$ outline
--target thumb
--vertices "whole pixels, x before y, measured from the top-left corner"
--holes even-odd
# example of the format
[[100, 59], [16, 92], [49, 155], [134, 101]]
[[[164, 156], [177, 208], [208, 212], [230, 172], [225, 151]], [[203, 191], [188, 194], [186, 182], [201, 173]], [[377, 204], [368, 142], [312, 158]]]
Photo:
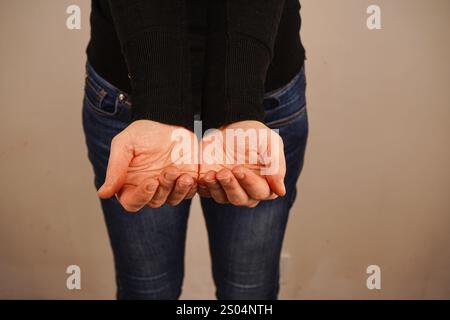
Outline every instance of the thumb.
[[284, 180], [286, 173], [286, 162], [284, 152], [284, 146], [283, 141], [277, 133], [270, 131], [270, 140], [266, 147], [266, 150], [263, 151], [263, 154], [272, 161], [264, 161], [268, 167], [266, 172], [271, 172], [265, 176], [268, 183], [273, 193], [279, 196], [283, 197], [286, 193], [286, 189], [285, 185]]
[[112, 197], [121, 189], [126, 179], [128, 167], [133, 157], [133, 149], [126, 136], [117, 135], [111, 142], [111, 150], [109, 158], [105, 181], [98, 191], [97, 193], [100, 198], [105, 199]]
[[269, 185], [271, 190], [277, 195], [282, 197], [283, 196], [286, 194], [286, 190], [284, 182], [283, 176], [277, 175], [272, 175], [270, 176], [266, 176], [266, 179]]

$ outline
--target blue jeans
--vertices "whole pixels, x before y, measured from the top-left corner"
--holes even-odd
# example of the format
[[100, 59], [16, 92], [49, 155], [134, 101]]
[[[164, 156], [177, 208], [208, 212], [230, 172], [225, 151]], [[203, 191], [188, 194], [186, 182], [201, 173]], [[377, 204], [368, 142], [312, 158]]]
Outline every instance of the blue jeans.
[[[254, 208], [239, 207], [219, 204], [208, 198], [202, 198], [201, 202], [208, 233], [213, 275], [217, 299], [276, 299], [279, 288], [279, 263], [282, 244], [289, 212], [296, 196], [296, 183], [302, 168], [308, 132], [305, 93], [306, 83], [303, 69], [292, 81], [283, 88], [267, 94], [264, 101], [266, 125], [278, 129], [284, 142], [287, 170], [285, 181], [287, 196], [270, 201], [264, 201]], [[157, 209], [145, 207], [137, 214], [128, 214], [114, 197], [101, 203], [114, 256], [117, 286], [117, 299], [176, 299], [180, 296], [184, 272], [184, 255], [187, 223], [191, 201], [186, 200], [176, 207], [165, 205]], [[98, 189], [104, 182], [109, 155], [111, 139], [130, 123], [132, 103], [129, 96], [100, 77], [88, 63], [83, 108], [83, 123], [89, 157], [95, 173], [95, 185]]]

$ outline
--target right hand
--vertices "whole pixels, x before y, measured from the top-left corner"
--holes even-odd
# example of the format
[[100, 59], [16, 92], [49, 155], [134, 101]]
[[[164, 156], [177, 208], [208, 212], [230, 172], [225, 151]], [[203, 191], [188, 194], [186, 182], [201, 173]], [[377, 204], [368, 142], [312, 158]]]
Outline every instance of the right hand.
[[[105, 182], [98, 191], [98, 196], [104, 200], [115, 195], [123, 207], [130, 212], [137, 212], [146, 205], [156, 209], [164, 204], [175, 205], [179, 204], [183, 199], [192, 198], [197, 190], [198, 166], [195, 161], [187, 162], [192, 164], [185, 164], [175, 165], [172, 159], [172, 154], [177, 142], [172, 140], [172, 133], [176, 130], [182, 130], [185, 135], [191, 137], [193, 143], [197, 143], [194, 134], [189, 130], [179, 127], [160, 123], [148, 120], [139, 120], [134, 122], [113, 138]], [[195, 153], [183, 156], [195, 158]], [[197, 148], [189, 148], [192, 152]]]

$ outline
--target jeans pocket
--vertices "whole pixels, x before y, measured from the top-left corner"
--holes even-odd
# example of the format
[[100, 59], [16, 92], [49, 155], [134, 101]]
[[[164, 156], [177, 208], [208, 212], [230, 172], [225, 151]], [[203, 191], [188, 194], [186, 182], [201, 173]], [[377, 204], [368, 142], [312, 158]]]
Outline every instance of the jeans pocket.
[[109, 96], [108, 92], [100, 86], [87, 75], [85, 82], [85, 94], [84, 98], [87, 104], [91, 110], [103, 116], [114, 117], [118, 112], [118, 106], [114, 98]]
[[273, 129], [284, 127], [289, 125], [306, 115], [306, 99], [305, 95], [306, 87], [306, 83], [304, 69], [303, 69], [285, 86], [271, 93], [266, 94], [264, 102], [265, 114], [265, 122], [267, 126]]

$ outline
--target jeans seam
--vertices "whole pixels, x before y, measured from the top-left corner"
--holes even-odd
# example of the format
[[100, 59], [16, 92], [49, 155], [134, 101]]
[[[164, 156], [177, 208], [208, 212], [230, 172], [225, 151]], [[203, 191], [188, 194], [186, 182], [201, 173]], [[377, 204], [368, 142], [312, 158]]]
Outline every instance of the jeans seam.
[[297, 120], [306, 113], [306, 103], [302, 105], [302, 106], [299, 110], [292, 114], [283, 118], [275, 120], [269, 122], [265, 122], [268, 127], [278, 126], [277, 127], [289, 125]]

